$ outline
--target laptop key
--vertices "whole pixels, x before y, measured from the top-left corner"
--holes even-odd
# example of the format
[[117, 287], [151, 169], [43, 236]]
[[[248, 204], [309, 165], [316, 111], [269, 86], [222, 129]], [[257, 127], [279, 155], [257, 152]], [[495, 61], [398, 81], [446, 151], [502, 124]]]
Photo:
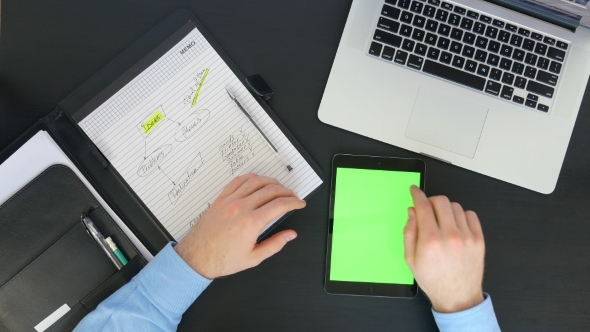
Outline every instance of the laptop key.
[[534, 52], [541, 55], [545, 55], [547, 49], [547, 45], [541, 43], [537, 43]]
[[490, 70], [490, 67], [486, 65], [482, 64], [479, 64], [477, 71], [477, 74], [482, 76], [487, 77]]
[[549, 47], [547, 54], [547, 57], [563, 62], [565, 55], [565, 51], [561, 50], [558, 49], [553, 47]]
[[400, 9], [386, 5], [384, 5], [382, 9], [381, 15], [395, 19], [399, 19], [399, 18], [401, 11]]
[[538, 101], [538, 96], [537, 96], [533, 94], [530, 93], [527, 95], [527, 99], [530, 100], [534, 101]]
[[427, 46], [423, 44], [419, 43], [417, 43], [415, 48], [414, 53], [418, 54], [419, 55], [425, 56], [427, 51]]
[[460, 29], [456, 28], [452, 28], [450, 36], [453, 39], [457, 40], [461, 40], [461, 39], [463, 35], [463, 31]]
[[455, 6], [453, 11], [456, 13], [463, 15], [466, 13], [466, 9], [458, 6]]
[[562, 64], [554, 61], [551, 61], [549, 68], [550, 71], [555, 73], [558, 74], [560, 73], [562, 66]]
[[386, 0], [384, 1], [388, 4], [395, 5], [397, 2], [397, 0]]
[[542, 70], [539, 70], [537, 74], [537, 78], [536, 79], [541, 82], [554, 86], [556, 85], [558, 77], [555, 75]]
[[402, 49], [406, 50], [407, 51], [412, 52], [414, 48], [415, 44], [415, 42], [411, 40], [405, 38], [402, 44]]
[[372, 42], [369, 50], [369, 54], [379, 57], [380, 56], [383, 45], [379, 43], [375, 42]]
[[450, 4], [446, 2], [443, 2], [441, 6], [443, 8], [448, 9], [446, 10], [451, 10], [453, 9], [453, 5]]
[[512, 84], [514, 80], [514, 75], [508, 72], [504, 72], [501, 81], [506, 84], [512, 85]]
[[524, 102], [524, 98], [523, 98], [519, 96], [514, 95], [512, 100], [514, 100], [512, 101], [519, 104], [523, 104]]
[[470, 45], [473, 45], [475, 40], [475, 35], [469, 32], [465, 32], [464, 36], [463, 37], [463, 42]]
[[396, 53], [394, 60], [394, 62], [403, 65], [405, 65], [408, 55], [409, 54], [401, 50], [398, 50]]
[[532, 32], [531, 35], [532, 38], [538, 41], [542, 41], [543, 40], [543, 36], [542, 35], [538, 33]]
[[467, 12], [467, 16], [473, 19], [477, 20], [479, 18], [479, 14], [470, 10], [468, 11]]
[[567, 50], [568, 44], [564, 42], [560, 41], [557, 41], [556, 44], [556, 46], [565, 50]]
[[525, 50], [529, 51], [533, 51], [534, 49], [535, 42], [533, 40], [526, 38], [525, 38], [522, 46]]
[[449, 36], [450, 31], [451, 27], [445, 24], [440, 24], [438, 29], [438, 33], [444, 36]]
[[527, 54], [525, 58], [525, 63], [532, 65], [535, 65], [537, 62], [537, 55], [531, 53], [527, 53]]
[[411, 1], [412, 0], [398, 0], [398, 7], [400, 7], [404, 9], [408, 9], [410, 7]]
[[510, 38], [510, 43], [512, 46], [519, 47], [521, 46], [523, 39], [523, 37], [518, 35], [512, 35], [511, 40]]
[[396, 35], [391, 34], [383, 31], [381, 30], [376, 30], [374, 36], [374, 40], [383, 42], [383, 43], [391, 45], [395, 47], [399, 47], [401, 44], [402, 38]]
[[477, 68], [477, 64], [476, 62], [471, 60], [467, 60], [465, 63], [465, 65], [464, 69], [467, 71], [471, 72], [475, 72]]
[[450, 42], [450, 40], [446, 38], [442, 37], [440, 37], [438, 41], [437, 46], [438, 47], [445, 50], [448, 49]]
[[423, 28], [425, 24], [426, 19], [424, 17], [417, 15], [416, 15], [413, 20], [413, 25], [420, 28]]
[[550, 37], [545, 36], [543, 39], [543, 42], [550, 45], [554, 45], [555, 43], [555, 39], [554, 39]]
[[506, 45], [502, 45], [501, 47], [500, 54], [506, 57], [510, 57], [512, 53], [513, 49], [511, 46]]
[[535, 108], [537, 103], [536, 101], [533, 101], [529, 99], [526, 99], [525, 101], [525, 105], [532, 108]]
[[493, 67], [490, 71], [490, 77], [491, 79], [499, 81], [501, 79], [502, 75], [502, 71], [494, 68]]
[[423, 41], [425, 33], [425, 31], [420, 29], [415, 28], [414, 31], [412, 35], [412, 39], [418, 40], [419, 41]]
[[526, 29], [522, 28], [519, 28], [518, 30], [518, 34], [528, 37], [530, 35], [530, 31]]
[[496, 39], [498, 33], [498, 29], [497, 28], [492, 26], [488, 26], [486, 29], [485, 35], [490, 38], [492, 39]]
[[407, 64], [407, 66], [415, 69], [419, 70], [423, 67], [422, 66], [424, 59], [421, 57], [417, 56], [413, 54], [410, 54], [409, 57]]
[[480, 21], [482, 21], [486, 23], [491, 24], [492, 22], [492, 18], [488, 16], [484, 15], [480, 15]]
[[515, 82], [514, 86], [521, 89], [525, 89], [527, 81], [525, 78], [518, 76], [517, 76], [515, 80]]
[[490, 80], [488, 80], [486, 85], [485, 92], [493, 95], [498, 96], [501, 88], [501, 84]]
[[512, 56], [513, 59], [518, 61], [522, 61], [524, 60], [525, 52], [521, 49], [515, 49]]
[[398, 33], [400, 24], [398, 22], [384, 18], [385, 17], [380, 17], [379, 19], [378, 26], [379, 28], [393, 32], [394, 33]]
[[488, 58], [486, 63], [493, 66], [497, 66], [499, 62], [500, 57], [494, 54], [489, 54]]
[[518, 28], [517, 27], [517, 26], [507, 23], [506, 25], [506, 29], [512, 32], [515, 32], [516, 33]]
[[440, 61], [446, 64], [450, 64], [452, 61], [452, 54], [444, 51], [441, 53]]
[[536, 76], [536, 69], [530, 66], [527, 66], [524, 72], [524, 76], [530, 78], [534, 79]]
[[428, 3], [433, 5], [435, 6], [439, 6], [440, 2], [440, 0], [428, 0]]
[[424, 65], [423, 71], [432, 75], [437, 76], [450, 81], [481, 91], [483, 90], [485, 85], [486, 81], [485, 79], [479, 76], [438, 63], [427, 59]]
[[410, 10], [413, 12], [417, 13], [421, 13], [423, 8], [423, 3], [417, 1], [413, 1], [411, 4]]
[[446, 22], [446, 21], [448, 17], [448, 11], [442, 9], [438, 9], [435, 17], [437, 21], [438, 20], [441, 21]]
[[462, 44], [458, 42], [454, 41], [451, 42], [450, 51], [458, 54], [461, 53], [462, 48]]
[[505, 99], [510, 100], [511, 100], [513, 95], [514, 89], [511, 87], [506, 85], [502, 87], [502, 88], [500, 96]]
[[451, 13], [447, 21], [450, 25], [457, 26], [459, 25], [461, 18], [459, 15], [452, 13]]
[[426, 44], [433, 45], [433, 46], [436, 45], [436, 42], [438, 38], [435, 34], [431, 33], [427, 33], [424, 41]]
[[439, 54], [440, 54], [440, 50], [436, 48], [430, 47], [427, 54], [427, 57], [434, 60], [438, 60]]
[[426, 24], [425, 27], [425, 29], [429, 31], [436, 32], [436, 31], [438, 27], [438, 23], [436, 21], [428, 19]]
[[403, 11], [401, 15], [400, 20], [401, 21], [405, 23], [411, 24], [414, 16], [413, 14], [407, 11]]
[[512, 61], [511, 60], [506, 58], [502, 58], [500, 61], [499, 67], [505, 70], [510, 70], [512, 65]]
[[390, 61], [393, 60], [395, 49], [387, 46], [385, 46], [383, 50], [383, 52], [381, 56], [383, 58]]
[[501, 21], [494, 19], [492, 24], [497, 27], [500, 28], [504, 28], [505, 23]]
[[549, 60], [545, 58], [541, 57], [539, 57], [537, 63], [537, 67], [541, 68], [546, 70], [548, 68], [549, 64]]
[[466, 30], [471, 30], [471, 29], [473, 25], [473, 20], [469, 18], [465, 17], [463, 17], [461, 21], [460, 27]]
[[487, 57], [487, 52], [478, 49], [475, 53], [475, 57], [474, 57], [477, 61], [484, 62], [486, 62], [485, 61]]
[[500, 43], [493, 40], [490, 40], [488, 46], [487, 50], [494, 53], [498, 53], [500, 48]]
[[480, 48], [485, 49], [487, 45], [488, 41], [488, 39], [484, 37], [480, 36], [478, 36], [476, 40], [475, 45]]
[[473, 31], [474, 32], [478, 34], [484, 34], [485, 30], [485, 25], [479, 22], [476, 22], [474, 26]]
[[463, 48], [462, 55], [469, 58], [472, 58], [475, 52], [475, 49], [473, 47], [465, 45]]
[[511, 34], [507, 31], [501, 30], [498, 35], [498, 40], [505, 43], [508, 43], [510, 39]]
[[411, 26], [404, 24], [403, 23], [400, 29], [399, 34], [404, 35], [402, 36], [410, 37], [413, 29]]
[[548, 106], [542, 104], [538, 104], [537, 107], [537, 109], [544, 112], [548, 112], [549, 108]]
[[432, 6], [428, 5], [426, 5], [422, 14], [428, 17], [432, 18], [435, 16], [436, 12], [436, 8]]
[[518, 62], [514, 62], [512, 68], [512, 72], [520, 75], [521, 74], [522, 74], [524, 69], [524, 65], [523, 64]]
[[530, 92], [538, 94], [544, 96], [548, 98], [552, 98], [554, 92], [554, 88], [537, 82], [529, 79], [526, 89]]

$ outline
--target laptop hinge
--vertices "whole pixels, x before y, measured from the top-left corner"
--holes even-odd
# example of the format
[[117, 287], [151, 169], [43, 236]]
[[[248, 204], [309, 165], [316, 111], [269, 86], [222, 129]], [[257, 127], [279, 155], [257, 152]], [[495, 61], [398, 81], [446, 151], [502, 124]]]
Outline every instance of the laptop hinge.
[[524, 14], [567, 29], [574, 32], [580, 24], [580, 17], [576, 17], [544, 6], [527, 0], [485, 0], [485, 1], [510, 9]]

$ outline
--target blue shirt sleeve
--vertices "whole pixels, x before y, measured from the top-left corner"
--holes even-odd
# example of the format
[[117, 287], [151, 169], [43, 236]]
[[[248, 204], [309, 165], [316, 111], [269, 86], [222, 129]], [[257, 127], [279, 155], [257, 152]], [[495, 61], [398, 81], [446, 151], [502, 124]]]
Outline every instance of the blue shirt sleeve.
[[466, 310], [454, 313], [439, 313], [432, 309], [435, 321], [438, 327], [441, 332], [471, 332], [475, 331], [480, 332], [494, 332], [501, 331], [498, 323], [495, 314], [489, 294], [484, 293], [484, 301], [476, 306]]
[[114, 293], [83, 319], [74, 331], [176, 331], [182, 315], [211, 282], [194, 271], [176, 252], [173, 248], [173, 243], [169, 243], [150, 263], [127, 284]]

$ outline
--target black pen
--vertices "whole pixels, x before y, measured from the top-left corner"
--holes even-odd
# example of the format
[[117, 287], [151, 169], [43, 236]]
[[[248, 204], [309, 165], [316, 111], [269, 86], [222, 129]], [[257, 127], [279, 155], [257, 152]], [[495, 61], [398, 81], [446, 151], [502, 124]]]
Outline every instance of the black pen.
[[284, 157], [280, 154], [278, 150], [263, 132], [250, 115], [244, 108], [240, 103], [232, 92], [230, 92], [226, 87], [226, 90], [231, 99], [236, 103], [239, 108], [246, 116], [266, 141], [271, 148], [282, 161], [287, 169], [289, 171], [293, 170], [293, 168]]

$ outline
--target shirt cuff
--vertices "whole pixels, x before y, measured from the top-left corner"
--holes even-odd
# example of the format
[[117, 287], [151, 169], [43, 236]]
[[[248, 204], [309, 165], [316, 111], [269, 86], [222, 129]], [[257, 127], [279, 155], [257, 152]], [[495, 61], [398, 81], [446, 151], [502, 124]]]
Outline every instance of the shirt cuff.
[[465, 331], [473, 331], [492, 332], [501, 331], [497, 321], [489, 294], [484, 292], [484, 301], [476, 306], [466, 310], [454, 313], [442, 313], [436, 312], [433, 308], [432, 310], [437, 326], [441, 332], [450, 331], [456, 332]]
[[201, 276], [186, 263], [176, 252], [173, 247], [177, 243], [169, 242], [137, 276], [138, 283], [144, 288], [144, 292], [150, 297], [153, 303], [175, 313], [183, 314], [196, 299], [207, 287], [212, 281]]

